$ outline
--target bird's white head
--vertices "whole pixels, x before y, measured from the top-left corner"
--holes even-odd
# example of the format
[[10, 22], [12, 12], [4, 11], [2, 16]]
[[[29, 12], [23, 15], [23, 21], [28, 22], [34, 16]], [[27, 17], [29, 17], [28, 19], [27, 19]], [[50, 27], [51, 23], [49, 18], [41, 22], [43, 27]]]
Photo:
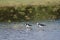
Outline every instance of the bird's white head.
[[37, 26], [39, 24], [37, 21]]
[[26, 23], [25, 25], [27, 25]]

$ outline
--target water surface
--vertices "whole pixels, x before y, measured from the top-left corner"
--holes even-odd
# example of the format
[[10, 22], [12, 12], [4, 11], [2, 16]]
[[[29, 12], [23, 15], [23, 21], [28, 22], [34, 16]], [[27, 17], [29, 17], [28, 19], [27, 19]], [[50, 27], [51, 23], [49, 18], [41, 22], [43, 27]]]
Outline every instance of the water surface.
[[36, 24], [37, 23], [33, 23], [31, 22], [29, 23], [33, 26], [31, 28], [33, 29], [29, 31], [30, 30], [26, 30], [25, 24], [26, 22], [17, 23], [19, 22], [15, 23], [15, 22], [8, 24], [10, 23], [0, 23], [0, 40], [60, 40], [60, 20], [55, 20], [57, 21], [51, 21], [39, 22], [44, 24], [47, 25], [42, 28], [37, 27]]

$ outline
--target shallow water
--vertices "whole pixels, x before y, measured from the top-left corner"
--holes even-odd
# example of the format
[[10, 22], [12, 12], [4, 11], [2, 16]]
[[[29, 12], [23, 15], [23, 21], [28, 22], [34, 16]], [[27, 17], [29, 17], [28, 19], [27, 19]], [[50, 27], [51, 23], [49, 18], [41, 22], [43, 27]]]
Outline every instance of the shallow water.
[[51, 21], [41, 22], [39, 22], [44, 24], [47, 25], [41, 28], [37, 27], [36, 24], [37, 23], [29, 23], [32, 24], [32, 28], [31, 26], [32, 30], [26, 30], [25, 26], [25, 22], [19, 23], [13, 23], [15, 22], [8, 24], [10, 23], [0, 23], [0, 40], [60, 40], [60, 20], [55, 20], [57, 21]]

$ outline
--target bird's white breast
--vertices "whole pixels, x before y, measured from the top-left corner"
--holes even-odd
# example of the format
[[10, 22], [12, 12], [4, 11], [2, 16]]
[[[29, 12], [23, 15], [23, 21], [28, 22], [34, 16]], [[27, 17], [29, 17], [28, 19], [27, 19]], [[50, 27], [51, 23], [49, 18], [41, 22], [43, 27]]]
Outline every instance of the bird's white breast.
[[41, 27], [43, 26], [39, 25], [37, 26]]
[[31, 26], [26, 25], [27, 28]]

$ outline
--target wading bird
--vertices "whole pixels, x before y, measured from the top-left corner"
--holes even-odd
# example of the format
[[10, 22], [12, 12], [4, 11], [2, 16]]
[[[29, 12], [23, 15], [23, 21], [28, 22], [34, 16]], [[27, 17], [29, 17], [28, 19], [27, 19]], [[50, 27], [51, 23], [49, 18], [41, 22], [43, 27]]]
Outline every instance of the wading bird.
[[31, 26], [33, 26], [29, 24], [25, 24], [26, 26], [27, 31], [28, 30], [32, 30]]
[[46, 25], [39, 23], [37, 23], [37, 26], [40, 27], [46, 26]]

